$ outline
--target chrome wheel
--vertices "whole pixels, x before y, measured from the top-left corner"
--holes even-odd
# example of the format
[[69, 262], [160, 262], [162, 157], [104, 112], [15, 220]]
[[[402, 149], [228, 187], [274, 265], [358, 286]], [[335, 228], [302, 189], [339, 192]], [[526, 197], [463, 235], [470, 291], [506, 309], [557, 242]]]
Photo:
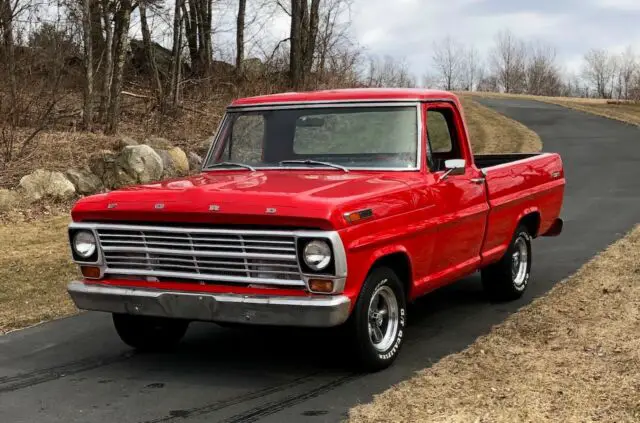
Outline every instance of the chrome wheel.
[[516, 289], [521, 290], [525, 287], [527, 278], [528, 268], [528, 247], [526, 239], [521, 236], [516, 239], [514, 246], [514, 251], [512, 254], [512, 261], [511, 270], [513, 283]]
[[374, 348], [380, 352], [385, 352], [392, 346], [397, 336], [399, 328], [399, 304], [394, 292], [388, 285], [381, 285], [376, 289], [371, 298], [368, 311], [368, 327], [369, 337]]

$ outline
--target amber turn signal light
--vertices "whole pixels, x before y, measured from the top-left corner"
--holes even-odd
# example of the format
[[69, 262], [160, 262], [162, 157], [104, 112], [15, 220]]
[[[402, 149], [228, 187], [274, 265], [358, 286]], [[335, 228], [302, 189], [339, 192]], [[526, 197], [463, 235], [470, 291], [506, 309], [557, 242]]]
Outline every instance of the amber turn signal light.
[[334, 285], [332, 280], [312, 279], [309, 282], [309, 289], [314, 292], [325, 293], [332, 293]]
[[101, 272], [99, 267], [93, 266], [81, 266], [81, 271], [83, 276], [87, 278], [94, 279], [99, 279], [101, 275]]

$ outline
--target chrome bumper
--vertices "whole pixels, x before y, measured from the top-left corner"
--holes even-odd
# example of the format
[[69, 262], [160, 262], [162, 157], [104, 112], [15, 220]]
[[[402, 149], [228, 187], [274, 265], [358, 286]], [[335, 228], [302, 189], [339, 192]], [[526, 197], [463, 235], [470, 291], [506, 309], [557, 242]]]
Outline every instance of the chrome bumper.
[[232, 294], [194, 293], [125, 288], [77, 282], [68, 284], [68, 292], [79, 309], [174, 318], [202, 321], [241, 323], [260, 325], [324, 327], [338, 326], [347, 320], [351, 302], [347, 296], [282, 297], [264, 296], [251, 296]]

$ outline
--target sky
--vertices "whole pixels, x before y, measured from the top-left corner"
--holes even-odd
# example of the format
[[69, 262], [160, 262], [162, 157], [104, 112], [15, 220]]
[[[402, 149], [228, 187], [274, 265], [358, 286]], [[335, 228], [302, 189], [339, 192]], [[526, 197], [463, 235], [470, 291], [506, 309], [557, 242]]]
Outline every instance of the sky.
[[[423, 75], [432, 70], [433, 43], [449, 35], [464, 45], [474, 45], [483, 55], [492, 47], [497, 32], [507, 28], [522, 39], [549, 43], [556, 48], [558, 62], [565, 71], [579, 73], [584, 53], [591, 48], [606, 48], [620, 53], [631, 44], [640, 54], [640, 0], [354, 0], [352, 11], [352, 29], [355, 37], [371, 54], [388, 55], [405, 60], [414, 75]], [[289, 24], [283, 18], [273, 23], [272, 32], [286, 33]]]

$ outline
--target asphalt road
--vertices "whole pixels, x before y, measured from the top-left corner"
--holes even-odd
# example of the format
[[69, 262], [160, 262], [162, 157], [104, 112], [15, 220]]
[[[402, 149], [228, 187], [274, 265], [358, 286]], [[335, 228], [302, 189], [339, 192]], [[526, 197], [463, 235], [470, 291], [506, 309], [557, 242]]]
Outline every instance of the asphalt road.
[[563, 213], [565, 231], [561, 237], [535, 240], [534, 245], [534, 265], [530, 290], [523, 300], [506, 305], [490, 304], [483, 295], [477, 277], [472, 277], [428, 296], [411, 308], [406, 343], [398, 360], [392, 368], [376, 374], [362, 375], [351, 373], [341, 358], [342, 348], [329, 331], [227, 330], [212, 324], [194, 324], [178, 351], [171, 354], [135, 354], [121, 343], [113, 331], [109, 315], [90, 313], [49, 323], [0, 337], [0, 422], [135, 422], [312, 422], [337, 421], [345, 417], [350, 406], [371, 400], [372, 395], [430, 365], [446, 355], [461, 350], [517, 309], [542, 294], [640, 221], [640, 130], [635, 127], [546, 104], [529, 101], [483, 100], [482, 102], [525, 124], [541, 135], [545, 150], [561, 152], [568, 182]]

